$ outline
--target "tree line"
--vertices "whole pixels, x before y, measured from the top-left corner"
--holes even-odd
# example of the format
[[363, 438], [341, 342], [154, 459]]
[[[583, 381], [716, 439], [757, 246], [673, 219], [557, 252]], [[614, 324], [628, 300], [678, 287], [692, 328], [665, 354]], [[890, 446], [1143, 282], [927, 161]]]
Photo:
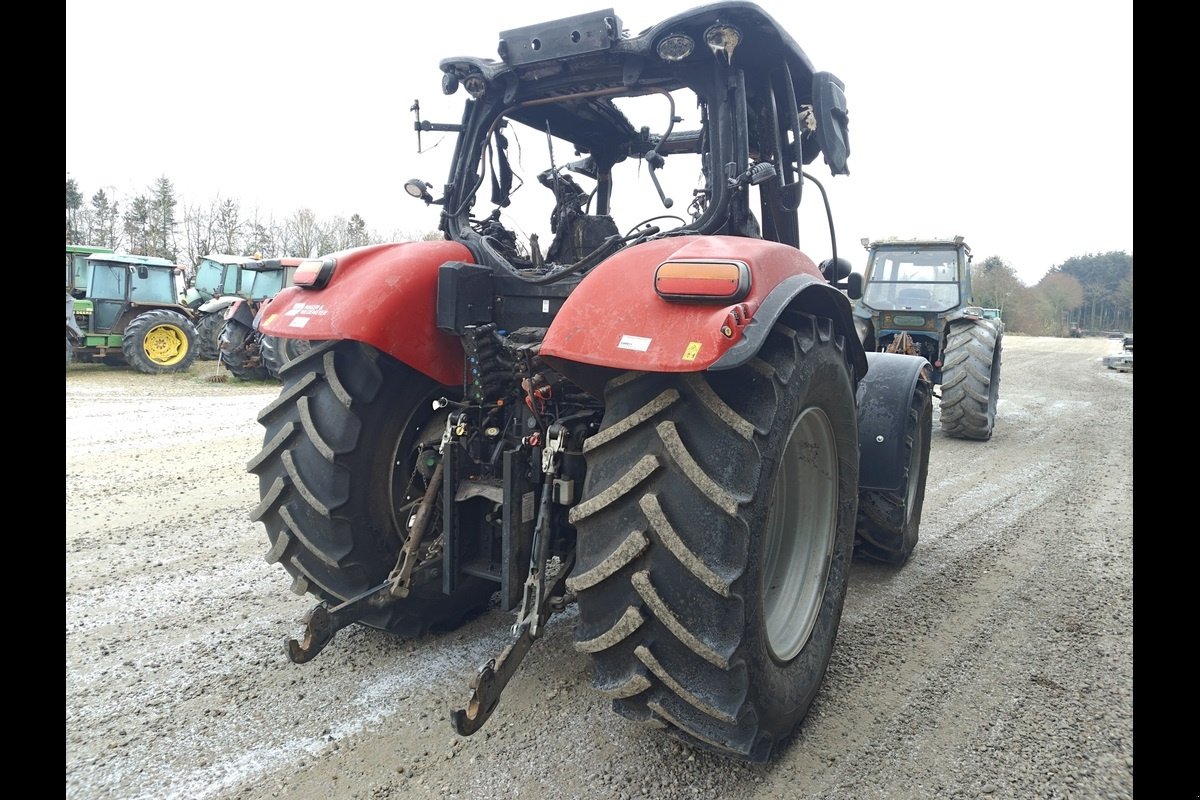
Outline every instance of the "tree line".
[[203, 256], [213, 253], [271, 258], [292, 256], [312, 257], [362, 245], [427, 238], [438, 234], [406, 234], [394, 230], [389, 236], [371, 229], [359, 214], [320, 218], [309, 208], [300, 208], [282, 220], [254, 209], [246, 211], [235, 198], [217, 198], [207, 203], [188, 204], [179, 197], [172, 182], [165, 176], [156, 179], [145, 191], [132, 198], [118, 198], [100, 187], [86, 199], [84, 190], [68, 175], [66, 182], [66, 243], [107, 247], [120, 252], [164, 258], [186, 267], [195, 267]]
[[[133, 199], [117, 198], [98, 188], [87, 201], [76, 181], [68, 175], [66, 182], [66, 243], [101, 246], [124, 252], [163, 258], [193, 268], [206, 253], [254, 255], [263, 258], [321, 255], [367, 244], [442, 238], [439, 232], [409, 233], [394, 231], [385, 236], [370, 228], [358, 213], [321, 219], [310, 209], [300, 208], [281, 221], [255, 210], [245, 211], [234, 198], [215, 199], [206, 204], [183, 204], [170, 180], [163, 175]], [[1009, 263], [996, 254], [971, 263], [974, 302], [984, 307], [1000, 309], [1008, 331], [1033, 335], [1065, 336], [1072, 332], [1133, 331], [1132, 253], [1114, 251], [1076, 256], [1050, 268], [1035, 286], [1025, 286]]]
[[1116, 331], [1133, 332], [1133, 256], [1123, 251], [1110, 251], [1104, 253], [1075, 256], [1051, 268], [1035, 285], [1028, 287], [1021, 282], [1010, 265], [999, 256], [990, 256], [972, 265], [972, 283], [976, 302], [984, 307], [1001, 309], [1007, 330], [1032, 335], [1065, 336], [1074, 331], [1082, 335]]

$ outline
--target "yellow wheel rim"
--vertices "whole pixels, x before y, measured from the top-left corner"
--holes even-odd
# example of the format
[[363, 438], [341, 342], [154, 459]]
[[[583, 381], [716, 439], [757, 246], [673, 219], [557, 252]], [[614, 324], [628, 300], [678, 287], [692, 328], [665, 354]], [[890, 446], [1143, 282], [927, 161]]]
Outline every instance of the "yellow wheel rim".
[[180, 363], [185, 357], [188, 350], [188, 341], [184, 332], [177, 325], [163, 324], [151, 328], [147, 333], [143, 341], [143, 349], [148, 359], [159, 365], [170, 366]]

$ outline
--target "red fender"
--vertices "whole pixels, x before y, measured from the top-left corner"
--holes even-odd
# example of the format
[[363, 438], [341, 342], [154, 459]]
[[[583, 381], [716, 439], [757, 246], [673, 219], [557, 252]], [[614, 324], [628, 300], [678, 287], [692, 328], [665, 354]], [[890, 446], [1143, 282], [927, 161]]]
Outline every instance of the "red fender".
[[266, 335], [313, 340], [355, 340], [371, 345], [445, 385], [459, 385], [463, 379], [463, 350], [457, 338], [436, 329], [438, 268], [447, 261], [474, 262], [466, 246], [450, 241], [424, 241], [366, 246], [326, 256], [337, 262], [327, 287], [317, 290], [297, 286], [285, 288], [275, 295], [261, 321], [259, 330]]
[[[806, 274], [825, 282], [813, 260], [791, 246], [763, 240], [728, 236], [671, 237], [622, 250], [592, 270], [566, 300], [549, 329], [540, 351], [541, 355], [602, 367], [655, 372], [689, 372], [707, 369], [742, 339], [742, 332], [771, 290], [788, 277]], [[662, 300], [654, 289], [656, 267], [668, 259], [736, 260], [748, 265], [752, 280], [748, 295], [739, 303], [719, 305]]]

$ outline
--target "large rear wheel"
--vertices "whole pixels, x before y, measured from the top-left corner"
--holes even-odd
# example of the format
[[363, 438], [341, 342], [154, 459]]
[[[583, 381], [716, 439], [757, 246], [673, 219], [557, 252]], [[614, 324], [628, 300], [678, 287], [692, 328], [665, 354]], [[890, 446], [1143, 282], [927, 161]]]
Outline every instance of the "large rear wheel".
[[223, 309], [219, 312], [201, 313], [195, 324], [197, 336], [197, 360], [218, 360], [220, 352], [220, 337], [224, 322]]
[[242, 380], [267, 380], [272, 377], [263, 362], [259, 345], [260, 338], [251, 327], [232, 319], [226, 321], [221, 331], [220, 346], [220, 359], [232, 375]]
[[774, 328], [757, 359], [732, 371], [688, 374], [630, 373], [609, 382], [602, 429], [583, 444], [588, 467], [581, 503], [570, 512], [578, 531], [578, 562], [567, 586], [577, 593], [580, 614], [575, 646], [593, 658], [593, 686], [611, 697], [619, 714], [669, 731], [693, 745], [753, 761], [764, 761], [806, 714], [820, 686], [831, 655], [845, 597], [857, 504], [858, 454], [854, 383], [843, 342], [828, 319], [790, 313]]
[[[293, 577], [292, 590], [336, 605], [382, 583], [396, 563], [408, 521], [425, 490], [425, 479], [417, 467], [418, 456], [427, 467], [431, 448], [439, 442], [445, 422], [432, 412], [431, 399], [447, 393], [447, 389], [370, 346], [351, 341], [319, 343], [285, 368], [280, 396], [257, 415], [265, 429], [263, 449], [247, 466], [259, 479], [261, 501], [250, 517], [264, 524], [270, 545], [265, 559], [279, 564]], [[467, 578], [450, 597], [441, 592], [441, 580], [418, 567], [411, 595], [362, 619], [365, 624], [407, 636], [456, 627], [471, 613], [486, 607], [497, 585], [479, 578]], [[439, 514], [423, 540], [435, 548], [441, 533]]]
[[994, 427], [999, 388], [1003, 328], [990, 319], [953, 323], [947, 340], [942, 377], [940, 410], [942, 431], [951, 437], [978, 440], [990, 440]]
[[130, 321], [123, 331], [122, 352], [126, 363], [143, 373], [154, 374], [185, 371], [196, 361], [196, 332], [191, 322], [181, 313], [164, 309], [155, 309], [141, 314]]

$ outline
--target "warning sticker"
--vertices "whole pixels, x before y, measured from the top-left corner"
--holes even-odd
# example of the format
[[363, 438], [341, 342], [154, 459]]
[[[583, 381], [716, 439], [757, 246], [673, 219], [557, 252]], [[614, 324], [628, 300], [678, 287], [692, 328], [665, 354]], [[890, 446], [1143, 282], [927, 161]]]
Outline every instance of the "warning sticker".
[[701, 343], [697, 342], [689, 342], [689, 343], [682, 356], [682, 360], [687, 361], [693, 361], [697, 356], [701, 348]]
[[527, 492], [522, 495], [521, 506], [521, 520], [523, 524], [534, 520], [534, 492]]
[[617, 346], [620, 349], [632, 350], [642, 352], [646, 352], [652, 340], [650, 338], [628, 335], [623, 334]]

